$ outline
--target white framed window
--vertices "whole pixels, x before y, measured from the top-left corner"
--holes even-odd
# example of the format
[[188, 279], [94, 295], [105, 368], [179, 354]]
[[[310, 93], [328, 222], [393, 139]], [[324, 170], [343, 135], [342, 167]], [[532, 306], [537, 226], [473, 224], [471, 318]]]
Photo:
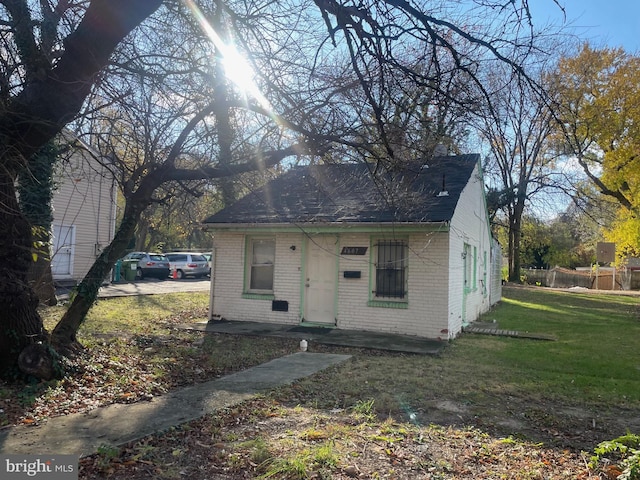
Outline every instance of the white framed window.
[[477, 275], [478, 271], [477, 260], [477, 247], [466, 243], [465, 242], [463, 251], [464, 271], [464, 288], [467, 293], [473, 291], [477, 290]]
[[408, 261], [408, 241], [396, 239], [394, 240], [379, 240], [375, 242], [375, 278], [374, 295], [377, 300], [406, 301], [407, 297]]
[[263, 293], [267, 294], [273, 292], [274, 278], [275, 254], [275, 238], [247, 238], [247, 258], [246, 287], [246, 291], [250, 293]]
[[477, 248], [475, 245], [473, 248], [473, 273], [472, 277], [473, 279], [472, 288], [475, 292], [477, 289], [477, 284], [478, 264], [477, 266], [478, 261]]

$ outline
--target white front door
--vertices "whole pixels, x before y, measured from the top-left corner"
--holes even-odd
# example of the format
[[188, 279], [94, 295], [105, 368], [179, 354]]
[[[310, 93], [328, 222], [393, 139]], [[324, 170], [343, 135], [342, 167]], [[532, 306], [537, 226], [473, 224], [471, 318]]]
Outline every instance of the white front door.
[[73, 249], [75, 242], [75, 227], [71, 226], [53, 225], [53, 248], [51, 260], [52, 274], [54, 278], [67, 278], [72, 276], [73, 272]]
[[309, 322], [335, 325], [335, 303], [337, 275], [336, 235], [316, 235], [308, 238], [308, 245], [306, 257], [305, 308], [304, 320]]

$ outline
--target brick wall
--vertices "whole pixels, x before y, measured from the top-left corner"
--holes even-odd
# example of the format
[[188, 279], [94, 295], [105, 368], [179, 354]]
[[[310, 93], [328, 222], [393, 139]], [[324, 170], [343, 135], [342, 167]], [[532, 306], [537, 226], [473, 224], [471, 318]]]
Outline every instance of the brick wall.
[[[366, 255], [340, 255], [338, 261], [336, 304], [336, 318], [338, 328], [388, 332], [422, 336], [430, 338], [447, 337], [447, 276], [448, 242], [446, 232], [426, 232], [403, 236], [409, 240], [408, 284], [408, 308], [390, 308], [368, 305], [373, 282], [370, 261], [372, 236], [368, 234], [338, 235], [338, 253], [345, 246], [367, 248]], [[302, 258], [304, 236], [295, 234], [278, 234], [276, 240], [274, 299], [288, 301], [289, 312], [275, 312], [271, 310], [271, 300], [252, 298], [243, 298], [245, 235], [236, 233], [216, 233], [214, 243], [216, 253], [214, 277], [214, 314], [233, 320], [256, 321], [297, 324], [301, 317], [303, 309], [301, 289], [304, 284]], [[360, 278], [344, 278], [344, 271], [360, 271]]]
[[[214, 248], [216, 253], [214, 279], [214, 303], [213, 314], [234, 320], [298, 324], [300, 309], [300, 265], [302, 234], [281, 234], [277, 236], [274, 272], [274, 299], [288, 301], [288, 312], [272, 311], [272, 299], [243, 298], [245, 272], [245, 235], [236, 233], [217, 233], [214, 238]], [[294, 251], [290, 246], [297, 246]]]
[[[392, 308], [380, 306], [369, 306], [370, 292], [373, 288], [375, 272], [370, 269], [372, 248], [367, 248], [367, 256], [341, 256], [338, 295], [338, 307], [337, 318], [339, 327], [347, 329], [359, 329], [413, 335], [434, 338], [442, 336], [442, 330], [447, 328], [446, 321], [446, 291], [447, 263], [446, 232], [426, 232], [422, 234], [409, 234], [408, 293], [407, 308]], [[341, 236], [340, 241], [341, 246], [370, 246], [372, 237], [369, 233], [356, 236]], [[362, 277], [358, 279], [343, 278], [342, 271], [354, 269], [354, 265], [362, 269]]]
[[[464, 189], [449, 228], [419, 233], [402, 234], [402, 228], [397, 228], [395, 233], [398, 238], [408, 239], [409, 247], [407, 302], [395, 304], [396, 308], [392, 302], [371, 302], [375, 273], [371, 267], [372, 246], [378, 236], [367, 233], [346, 233], [335, 230], [331, 234], [338, 242], [335, 252], [341, 252], [343, 247], [366, 247], [366, 255], [338, 255], [336, 278], [335, 315], [338, 328], [377, 331], [421, 336], [429, 338], [453, 338], [460, 332], [463, 324], [473, 321], [490, 307], [492, 290], [491, 240], [484, 202], [482, 181], [477, 170], [468, 186]], [[304, 273], [303, 256], [309, 240], [301, 233], [279, 233], [276, 237], [276, 250], [273, 299], [288, 301], [288, 312], [273, 312], [271, 299], [243, 297], [245, 242], [245, 234], [216, 232], [214, 243], [216, 248], [214, 314], [233, 320], [245, 320], [297, 324], [304, 315]], [[475, 257], [466, 259], [475, 267], [475, 287], [469, 285], [466, 291], [464, 283], [465, 243]], [[344, 278], [344, 271], [360, 271], [360, 278]]]
[[[490, 308], [490, 291], [492, 283], [491, 252], [492, 245], [484, 198], [482, 179], [476, 167], [469, 183], [464, 189], [460, 197], [450, 225], [451, 232], [449, 249], [450, 261], [449, 294], [449, 334], [452, 338], [459, 333], [463, 325], [474, 321]], [[464, 274], [465, 262], [471, 262], [471, 275], [475, 266], [476, 285], [469, 284], [465, 293]], [[469, 251], [470, 255], [464, 256], [465, 244], [469, 245]], [[473, 257], [475, 253], [475, 262]]]

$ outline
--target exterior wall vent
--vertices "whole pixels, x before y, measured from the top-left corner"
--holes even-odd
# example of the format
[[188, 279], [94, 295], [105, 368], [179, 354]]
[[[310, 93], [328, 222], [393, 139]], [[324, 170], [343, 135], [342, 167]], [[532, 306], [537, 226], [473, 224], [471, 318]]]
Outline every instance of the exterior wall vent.
[[433, 151], [433, 155], [437, 157], [440, 156], [447, 156], [448, 154], [448, 149], [446, 145], [442, 144], [437, 144], [434, 149]]

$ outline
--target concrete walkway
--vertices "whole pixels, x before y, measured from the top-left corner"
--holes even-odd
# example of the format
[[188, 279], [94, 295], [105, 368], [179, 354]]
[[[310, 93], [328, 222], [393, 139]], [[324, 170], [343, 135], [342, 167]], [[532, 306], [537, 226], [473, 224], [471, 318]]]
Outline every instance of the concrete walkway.
[[462, 330], [466, 333], [489, 335], [498, 336], [504, 336], [516, 338], [539, 340], [557, 341], [557, 338], [553, 335], [549, 334], [524, 331], [520, 331], [501, 329], [497, 323], [475, 322], [465, 328]]
[[[98, 294], [99, 298], [104, 298], [145, 295], [151, 295], [184, 292], [207, 292], [210, 288], [210, 279], [194, 279], [188, 278], [176, 280], [170, 278], [165, 280], [151, 279], [145, 279], [134, 282], [126, 282], [106, 284], [100, 287]], [[56, 290], [56, 296], [59, 301], [67, 301], [74, 287], [72, 286], [67, 287], [59, 286]]]
[[116, 404], [100, 408], [84, 414], [73, 414], [49, 419], [46, 423], [36, 426], [19, 426], [0, 430], [0, 454], [71, 454], [86, 456], [96, 452], [101, 445], [117, 446], [192, 420], [246, 400], [257, 394], [285, 385], [347, 360], [351, 356], [345, 355], [298, 352], [219, 379], [195, 385], [155, 398], [150, 401], [131, 404]]

